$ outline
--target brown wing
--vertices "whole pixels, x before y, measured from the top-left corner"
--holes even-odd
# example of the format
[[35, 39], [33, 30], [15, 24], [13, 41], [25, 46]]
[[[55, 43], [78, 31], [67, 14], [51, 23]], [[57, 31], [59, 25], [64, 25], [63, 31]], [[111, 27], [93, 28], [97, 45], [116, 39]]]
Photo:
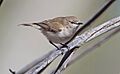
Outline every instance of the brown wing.
[[58, 22], [50, 22], [49, 24], [50, 30], [57, 32], [60, 32], [62, 27], [64, 26], [60, 23]]

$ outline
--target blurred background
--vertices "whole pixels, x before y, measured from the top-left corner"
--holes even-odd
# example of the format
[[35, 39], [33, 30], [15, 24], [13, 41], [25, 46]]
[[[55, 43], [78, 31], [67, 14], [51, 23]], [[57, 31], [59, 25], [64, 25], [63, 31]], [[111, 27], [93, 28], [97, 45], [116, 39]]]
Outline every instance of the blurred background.
[[[64, 16], [73, 15], [78, 17], [83, 23], [87, 21], [91, 16], [95, 14], [95, 13], [104, 3], [108, 1], [109, 0], [4, 0], [2, 5], [0, 8], [0, 74], [9, 74], [11, 73], [7, 70], [10, 68], [16, 71], [20, 70], [23, 67], [37, 58], [41, 57], [48, 52], [54, 48], [53, 46], [49, 44], [48, 40], [37, 30], [29, 27], [18, 26], [18, 24], [24, 23], [28, 23], [32, 22], [41, 21], [45, 19], [47, 19], [59, 16]], [[85, 57], [81, 59], [76, 62], [63, 72], [63, 74], [120, 74], [120, 33], [119, 33], [113, 37], [108, 41], [98, 48], [93, 52], [89, 54]], [[120, 16], [120, 0], [117, 0], [107, 11], [94, 22], [92, 27], [101, 24], [106, 21], [118, 16]], [[59, 58], [42, 74], [48, 74], [51, 70], [55, 68], [60, 60], [60, 58]], [[83, 49], [91, 44], [95, 43], [95, 42], [100, 39], [95, 39], [90, 42], [80, 49]]]

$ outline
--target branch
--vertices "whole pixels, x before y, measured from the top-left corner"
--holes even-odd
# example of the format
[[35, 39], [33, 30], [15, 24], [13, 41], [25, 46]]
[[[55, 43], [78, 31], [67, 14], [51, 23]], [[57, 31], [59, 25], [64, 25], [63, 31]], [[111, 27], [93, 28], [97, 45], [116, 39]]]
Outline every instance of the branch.
[[[117, 28], [111, 33], [99, 41], [95, 44], [94, 44], [88, 48], [86, 49], [85, 50], [85, 51], [77, 56], [71, 60], [69, 60], [66, 64], [66, 62], [60, 67], [58, 71], [59, 73], [57, 74], [59, 74], [63, 71], [68, 67], [78, 60], [82, 59], [84, 57], [89, 54], [89, 53], [93, 51], [97, 48], [101, 46], [101, 45], [107, 41], [112, 37], [118, 33], [119, 31], [120, 33], [120, 27]], [[54, 70], [50, 73], [53, 74], [55, 70]], [[120, 24], [120, 23], [119, 22], [119, 24]], [[83, 48], [83, 50], [84, 50], [84, 49]]]
[[2, 5], [3, 1], [4, 0], [0, 0], [0, 7]]
[[[83, 45], [85, 43], [100, 35], [116, 28], [120, 26], [120, 16], [118, 17], [113, 19], [107, 22], [106, 22], [103, 24], [87, 31], [82, 34], [78, 36], [70, 43], [68, 45], [70, 48], [71, 49], [77, 46], [79, 46], [79, 47]], [[52, 61], [58, 56], [62, 53], [66, 53], [64, 52], [69, 51], [65, 48], [60, 49], [63, 51], [57, 50], [55, 50], [51, 51], [48, 55], [44, 56], [47, 57], [47, 58], [40, 60], [38, 64], [37, 62], [36, 65], [30, 69], [27, 70], [29, 71], [25, 71], [25, 69], [23, 69], [15, 74], [23, 74], [23, 72], [27, 74], [37, 74], [38, 71], [42, 69]], [[27, 66], [33, 65], [31, 64]], [[37, 61], [38, 63], [38, 60]]]
[[68, 67], [70, 65], [79, 59], [80, 59], [85, 56], [89, 53], [93, 51], [95, 49], [99, 47], [104, 43], [109, 40], [109, 39], [115, 35], [120, 32], [120, 27], [117, 27], [119, 28], [115, 28], [117, 29], [115, 30], [104, 38], [99, 41], [97, 41], [99, 42], [95, 44], [87, 49], [86, 49], [85, 53], [84, 51], [81, 55], [79, 55], [68, 63]]
[[[65, 53], [69, 50], [65, 48], [63, 48], [60, 50], [55, 49], [51, 51], [47, 54], [41, 58], [39, 58], [35, 60], [31, 63], [26, 66], [17, 72], [15, 73], [18, 74], [25, 74], [23, 73], [29, 74], [33, 74], [34, 73], [35, 74], [39, 72], [40, 70], [42, 72], [50, 63], [60, 55], [63, 53]], [[79, 45], [79, 44], [83, 44], [85, 42], [84, 37], [80, 36], [77, 36], [75, 39], [68, 44], [68, 47], [70, 47], [70, 50], [75, 47]], [[111, 0], [108, 2], [108, 6], [115, 1], [116, 0]], [[93, 17], [91, 19], [95, 17], [93, 15]], [[89, 24], [92, 22], [93, 22], [92, 20]], [[86, 36], [85, 34], [84, 36]]]

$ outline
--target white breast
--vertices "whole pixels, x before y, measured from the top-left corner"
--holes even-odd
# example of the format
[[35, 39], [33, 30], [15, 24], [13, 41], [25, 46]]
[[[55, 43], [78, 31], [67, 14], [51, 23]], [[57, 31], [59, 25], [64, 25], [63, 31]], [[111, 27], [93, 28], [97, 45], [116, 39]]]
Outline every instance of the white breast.
[[49, 40], [53, 42], [58, 44], [61, 43], [65, 43], [66, 42], [72, 37], [76, 30], [76, 27], [75, 26], [73, 27], [70, 26], [69, 28], [62, 28], [62, 31], [61, 31], [57, 33], [50, 32], [46, 31], [42, 31], [42, 32], [47, 38]]

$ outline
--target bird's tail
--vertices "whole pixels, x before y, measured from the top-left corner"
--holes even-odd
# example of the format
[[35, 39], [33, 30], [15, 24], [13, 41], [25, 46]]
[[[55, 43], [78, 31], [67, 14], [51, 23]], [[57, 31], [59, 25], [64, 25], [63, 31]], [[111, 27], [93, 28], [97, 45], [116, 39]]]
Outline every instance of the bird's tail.
[[19, 24], [18, 26], [22, 25], [23, 26], [29, 26], [39, 30], [47, 28], [46, 27], [46, 25], [42, 23], [29, 23], [27, 24]]

